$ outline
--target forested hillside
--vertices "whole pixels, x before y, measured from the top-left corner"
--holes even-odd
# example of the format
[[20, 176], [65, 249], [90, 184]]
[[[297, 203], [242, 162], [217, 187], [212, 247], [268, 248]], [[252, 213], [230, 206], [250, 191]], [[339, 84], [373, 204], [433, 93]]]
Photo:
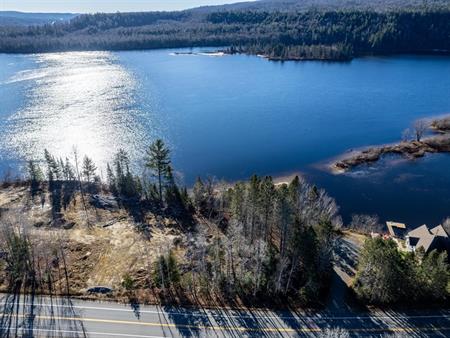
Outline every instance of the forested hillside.
[[[69, 22], [42, 26], [24, 27], [4, 27], [0, 29], [0, 52], [46, 52], [76, 50], [118, 50], [189, 47], [228, 47], [228, 51], [261, 54], [273, 59], [348, 59], [362, 54], [446, 52], [450, 50], [450, 10], [444, 1], [433, 1], [431, 6], [427, 2], [412, 7], [413, 1], [405, 8], [400, 8], [393, 5], [399, 1], [390, 0], [385, 10], [381, 10], [383, 1], [376, 1], [377, 7], [366, 9], [346, 7], [342, 10], [301, 8], [293, 9], [287, 5], [280, 5], [280, 10], [265, 10], [262, 4], [256, 10], [232, 7], [210, 7], [178, 12], [159, 12], [80, 15]], [[328, 3], [324, 0], [318, 3]]]
[[369, 9], [379, 11], [387, 11], [395, 9], [405, 9], [448, 8], [450, 4], [448, 0], [261, 0], [257, 1], [252, 1], [235, 3], [227, 5], [211, 6], [202, 7], [201, 9], [214, 11], [221, 10], [258, 10], [269, 11], [267, 10], [283, 11], [298, 10], [303, 11], [312, 9], [323, 10], [334, 10], [353, 9], [365, 10]]
[[67, 21], [75, 17], [77, 14], [59, 13], [27, 13], [11, 11], [0, 11], [0, 26], [17, 26], [40, 25], [49, 24], [60, 21]]

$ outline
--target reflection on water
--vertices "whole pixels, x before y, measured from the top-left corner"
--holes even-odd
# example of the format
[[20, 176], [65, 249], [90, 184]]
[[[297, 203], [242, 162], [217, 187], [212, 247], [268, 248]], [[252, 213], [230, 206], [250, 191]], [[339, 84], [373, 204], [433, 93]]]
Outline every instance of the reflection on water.
[[152, 134], [151, 128], [147, 126], [142, 112], [135, 105], [135, 93], [138, 85], [133, 75], [117, 62], [112, 54], [107, 52], [83, 52], [78, 53], [45, 54], [32, 57], [37, 59], [38, 68], [19, 72], [8, 79], [7, 83], [12, 84], [31, 80], [26, 93], [25, 105], [6, 120], [9, 128], [4, 128], [0, 134], [0, 151], [9, 153], [11, 157], [26, 159], [41, 157], [45, 148], [57, 156], [71, 155], [74, 145], [80, 154], [92, 157], [102, 167], [120, 147], [125, 147], [133, 156]]
[[284, 173], [303, 172], [312, 183], [326, 189], [337, 200], [346, 219], [353, 213], [378, 213], [383, 220], [389, 219], [420, 225], [421, 221], [435, 224], [450, 214], [450, 154], [431, 155], [413, 162], [395, 159], [360, 168], [347, 175], [333, 175], [316, 169], [316, 164], [325, 162], [351, 149], [399, 141], [403, 130], [416, 119], [450, 113], [450, 58], [423, 56], [372, 57], [356, 59], [348, 63], [310, 62], [273, 63], [259, 58], [242, 55], [215, 57], [203, 54], [170, 56], [171, 50], [150, 51], [61, 53], [40, 55], [0, 55], [0, 174], [21, 160], [41, 157], [45, 148], [59, 157], [68, 155], [75, 144], [81, 155], [88, 154], [101, 169], [119, 147], [125, 148], [138, 166], [147, 144], [156, 137], [162, 137], [171, 147], [174, 167], [181, 171], [186, 185], [193, 184], [197, 175], [211, 175], [231, 181], [246, 178], [253, 174], [277, 176]]
[[355, 213], [376, 214], [384, 221], [393, 220], [404, 222], [412, 226], [418, 226], [425, 224], [437, 225], [450, 215], [450, 177], [449, 173], [450, 163], [450, 154], [429, 154], [422, 158], [414, 160], [409, 160], [396, 156], [387, 156], [378, 162], [358, 167], [353, 171], [342, 175], [332, 175], [318, 171], [310, 172], [309, 179], [321, 186], [326, 187], [328, 192], [336, 198], [339, 203], [345, 221], [350, 221], [351, 215]]

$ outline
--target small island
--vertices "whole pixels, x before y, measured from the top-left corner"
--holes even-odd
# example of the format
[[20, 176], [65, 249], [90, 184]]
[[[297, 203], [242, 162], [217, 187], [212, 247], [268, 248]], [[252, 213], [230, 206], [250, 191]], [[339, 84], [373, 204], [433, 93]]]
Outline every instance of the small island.
[[[344, 173], [360, 165], [372, 163], [377, 161], [385, 155], [392, 154], [397, 154], [409, 159], [413, 159], [422, 157], [427, 153], [431, 153], [450, 152], [450, 116], [444, 118], [436, 119], [430, 122], [423, 120], [416, 121], [413, 126], [412, 130], [406, 130], [404, 131], [402, 140], [398, 143], [371, 147], [363, 150], [352, 152], [346, 156], [342, 156], [336, 161], [331, 164], [331, 170], [335, 173]], [[434, 134], [428, 137], [423, 137], [427, 130], [432, 130]], [[413, 133], [414, 139], [411, 139]]]

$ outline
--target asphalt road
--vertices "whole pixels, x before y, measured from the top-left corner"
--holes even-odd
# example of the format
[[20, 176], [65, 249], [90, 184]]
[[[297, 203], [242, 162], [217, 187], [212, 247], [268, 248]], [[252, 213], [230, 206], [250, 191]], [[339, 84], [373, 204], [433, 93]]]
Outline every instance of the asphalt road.
[[212, 310], [174, 307], [148, 306], [135, 306], [105, 302], [94, 302], [57, 298], [4, 295], [0, 297], [1, 315], [1, 337], [125, 337], [148, 338], [171, 337], [320, 337], [327, 328], [339, 327], [347, 330], [353, 336], [378, 336], [391, 333], [405, 334], [405, 337], [450, 337], [450, 311], [416, 312], [375, 312], [341, 316], [325, 312], [305, 313], [297, 313], [286, 311], [277, 311], [216, 309]]

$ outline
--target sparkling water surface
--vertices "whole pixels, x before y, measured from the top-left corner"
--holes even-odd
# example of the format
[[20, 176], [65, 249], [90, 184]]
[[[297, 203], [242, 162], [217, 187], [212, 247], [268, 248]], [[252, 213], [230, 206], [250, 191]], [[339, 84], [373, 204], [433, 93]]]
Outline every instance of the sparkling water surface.
[[431, 155], [414, 162], [387, 160], [373, 166], [360, 168], [349, 174], [335, 176], [321, 169], [328, 160], [350, 149], [400, 140], [402, 131], [416, 119], [450, 113], [450, 57], [427, 56], [367, 57], [344, 63], [316, 62], [272, 62], [253, 56], [174, 55], [172, 49], [140, 52], [83, 52], [25, 55], [0, 55], [0, 155], [2, 172], [14, 171], [28, 159], [41, 159], [44, 148], [59, 157], [71, 157], [74, 146], [81, 155], [88, 154], [104, 172], [105, 165], [120, 147], [129, 152], [137, 169], [141, 166], [144, 149], [154, 138], [162, 137], [172, 149], [173, 161], [181, 181], [190, 186], [197, 176], [211, 175], [231, 181], [248, 177], [253, 173], [278, 176], [300, 171], [312, 182], [328, 190], [338, 201], [346, 218], [356, 212], [378, 213], [384, 219], [393, 219], [418, 224], [422, 222], [435, 223], [450, 215], [450, 157], [445, 154]]

